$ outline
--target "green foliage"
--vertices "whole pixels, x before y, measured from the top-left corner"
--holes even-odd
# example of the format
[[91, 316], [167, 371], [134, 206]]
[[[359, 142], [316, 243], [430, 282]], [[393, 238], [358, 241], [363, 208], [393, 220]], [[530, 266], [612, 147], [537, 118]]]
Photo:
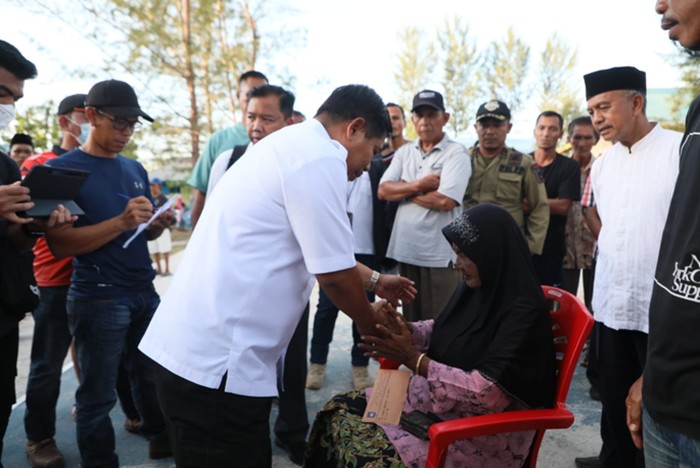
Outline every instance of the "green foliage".
[[436, 65], [435, 48], [426, 36], [426, 32], [415, 27], [408, 27], [399, 33], [400, 41], [404, 46], [398, 55], [398, 69], [394, 74], [398, 90], [399, 102], [405, 109], [410, 109], [413, 97], [417, 91], [424, 89], [429, 81]]
[[[675, 116], [685, 116], [687, 108], [692, 100], [700, 94], [700, 57], [683, 54], [671, 57], [670, 61], [681, 70], [681, 78], [683, 85], [672, 99], [671, 113]], [[685, 122], [682, 120], [669, 122], [666, 126], [683, 132], [685, 126]]]
[[459, 18], [455, 17], [452, 22], [445, 20], [444, 28], [438, 32], [437, 38], [442, 54], [443, 78], [442, 82], [447, 111], [454, 109], [450, 117], [450, 124], [455, 134], [459, 134], [468, 128], [471, 121], [469, 109], [476, 108], [476, 100], [480, 94], [480, 83], [481, 79], [479, 69], [480, 59], [476, 44], [469, 35], [469, 26], [461, 22]]
[[[34, 143], [35, 151], [38, 152], [50, 149], [54, 143], [59, 143], [61, 134], [59, 125], [55, 114], [57, 105], [54, 101], [50, 101], [43, 104], [29, 107], [22, 113], [17, 113], [16, 118], [17, 124], [16, 133], [22, 133], [30, 135]], [[7, 139], [11, 139], [11, 134]]]
[[539, 107], [540, 111], [549, 110], [554, 110], [563, 116], [565, 124], [575, 118], [585, 113], [578, 96], [578, 87], [572, 87], [570, 83], [577, 83], [581, 81], [574, 73], [577, 61], [577, 49], [571, 49], [568, 44], [556, 33], [548, 39], [544, 49], [541, 53], [538, 79], [539, 87], [538, 92], [540, 100]]
[[495, 98], [507, 103], [513, 113], [522, 110], [529, 97], [531, 90], [526, 80], [529, 69], [530, 55], [531, 48], [520, 38], [515, 35], [513, 28], [509, 27], [504, 38], [500, 41], [493, 41], [487, 49], [484, 67], [484, 79], [491, 98]]

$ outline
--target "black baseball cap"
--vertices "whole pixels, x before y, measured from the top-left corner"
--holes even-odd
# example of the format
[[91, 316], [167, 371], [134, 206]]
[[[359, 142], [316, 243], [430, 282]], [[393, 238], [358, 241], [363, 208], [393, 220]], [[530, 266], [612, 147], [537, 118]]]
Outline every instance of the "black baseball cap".
[[66, 115], [76, 110], [83, 111], [85, 107], [86, 94], [75, 94], [66, 97], [60, 102], [58, 108], [57, 115]]
[[139, 116], [151, 122], [155, 120], [147, 114], [140, 108], [136, 94], [132, 87], [128, 83], [117, 80], [106, 80], [96, 84], [90, 89], [85, 102], [86, 107], [93, 107], [107, 111], [117, 117], [130, 117]]
[[415, 109], [421, 106], [427, 106], [438, 110], [445, 111], [443, 96], [439, 92], [425, 89], [421, 91], [414, 96], [413, 101], [411, 112], [415, 111]]
[[586, 90], [586, 98], [587, 100], [599, 94], [610, 91], [621, 90], [634, 90], [646, 94], [647, 90], [646, 85], [646, 73], [634, 67], [627, 66], [601, 70], [584, 75], [584, 79]]
[[476, 114], [476, 120], [477, 122], [484, 119], [491, 118], [500, 121], [509, 121], [511, 117], [511, 112], [507, 105], [503, 102], [498, 100], [492, 99], [480, 105]]

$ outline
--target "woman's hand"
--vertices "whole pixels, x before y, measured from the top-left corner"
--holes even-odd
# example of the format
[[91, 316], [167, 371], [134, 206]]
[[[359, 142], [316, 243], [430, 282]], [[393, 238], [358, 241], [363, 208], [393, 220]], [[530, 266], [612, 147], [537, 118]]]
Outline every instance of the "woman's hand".
[[380, 323], [375, 326], [378, 332], [378, 336], [362, 336], [363, 343], [358, 343], [358, 347], [366, 351], [365, 355], [372, 358], [384, 357], [408, 366], [410, 364], [415, 362], [420, 354], [413, 341], [412, 332], [410, 326], [401, 315], [394, 311], [389, 311], [389, 317], [388, 317], [390, 328]]

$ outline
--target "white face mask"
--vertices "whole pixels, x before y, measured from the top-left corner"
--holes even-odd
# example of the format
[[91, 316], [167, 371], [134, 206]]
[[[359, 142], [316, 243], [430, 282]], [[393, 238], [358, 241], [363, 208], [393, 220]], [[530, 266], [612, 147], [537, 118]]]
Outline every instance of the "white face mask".
[[12, 104], [0, 104], [0, 129], [4, 129], [8, 127], [10, 123], [15, 117], [15, 106]]

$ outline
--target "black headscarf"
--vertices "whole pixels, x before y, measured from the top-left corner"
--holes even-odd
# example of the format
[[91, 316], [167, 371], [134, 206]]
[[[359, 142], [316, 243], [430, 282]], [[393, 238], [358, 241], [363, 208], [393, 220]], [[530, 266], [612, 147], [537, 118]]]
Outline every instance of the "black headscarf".
[[465, 211], [442, 230], [449, 242], [453, 243], [477, 266], [482, 286], [473, 289], [463, 284], [457, 289], [435, 323], [428, 355], [431, 359], [467, 371], [476, 370], [497, 384], [512, 397], [532, 408], [548, 407], [552, 404], [555, 387], [555, 362], [550, 320], [546, 302], [535, 275], [525, 238], [510, 214], [502, 208], [492, 204], [482, 204]]

